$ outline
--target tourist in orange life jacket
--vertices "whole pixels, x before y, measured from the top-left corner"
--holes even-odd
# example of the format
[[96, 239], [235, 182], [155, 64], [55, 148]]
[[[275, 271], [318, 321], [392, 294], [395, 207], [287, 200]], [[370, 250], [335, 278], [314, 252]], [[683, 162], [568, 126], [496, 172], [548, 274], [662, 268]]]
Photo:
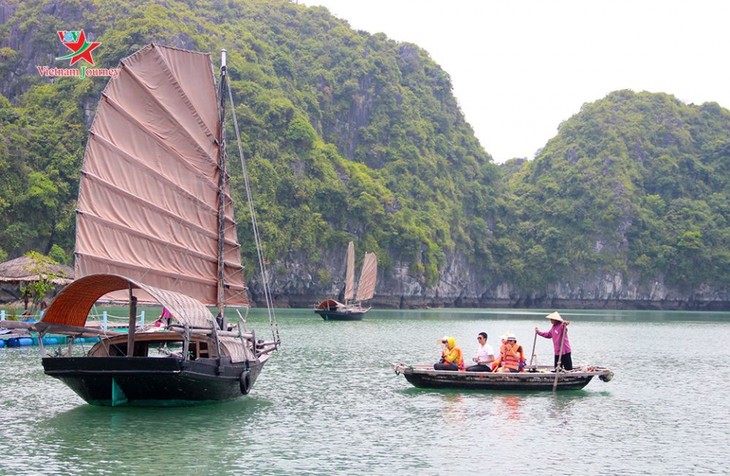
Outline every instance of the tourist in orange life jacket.
[[498, 372], [511, 372], [515, 373], [520, 372], [522, 367], [524, 367], [524, 353], [522, 349], [522, 346], [517, 344], [516, 336], [510, 333], [504, 336], [504, 342], [500, 349], [500, 356], [495, 362], [493, 366], [493, 371]]
[[522, 372], [526, 366], [526, 361], [523, 346], [516, 343], [516, 338], [513, 333], [508, 335], [512, 338], [507, 340], [514, 346], [517, 353], [519, 353], [519, 371]]
[[434, 364], [434, 370], [451, 370], [455, 371], [464, 369], [463, 353], [460, 348], [456, 346], [456, 341], [454, 337], [446, 337], [446, 347], [442, 353], [442, 357], [438, 363]]
[[515, 344], [517, 347], [517, 352], [518, 352], [520, 356], [519, 367], [519, 372], [523, 372], [526, 366], [526, 362], [524, 350], [522, 345], [516, 343], [516, 341], [515, 340]]

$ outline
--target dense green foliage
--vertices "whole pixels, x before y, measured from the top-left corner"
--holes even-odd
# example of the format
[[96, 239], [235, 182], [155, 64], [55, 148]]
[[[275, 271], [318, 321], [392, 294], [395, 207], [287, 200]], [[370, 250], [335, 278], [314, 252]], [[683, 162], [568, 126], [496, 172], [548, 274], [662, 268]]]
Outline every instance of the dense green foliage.
[[[230, 52], [229, 65], [246, 156], [250, 163], [268, 256], [306, 257], [316, 269], [323, 249], [342, 248], [354, 236], [366, 249], [377, 251], [386, 270], [394, 260], [404, 261], [423, 284], [434, 284], [448, 252], [458, 244], [474, 246], [480, 230], [469, 229], [467, 217], [487, 214], [490, 194], [499, 171], [479, 145], [454, 100], [448, 75], [418, 47], [355, 31], [320, 8], [308, 8], [283, 1], [174, 2], [122, 2], [69, 0], [60, 2], [17, 2], [14, 17], [1, 29], [5, 47], [0, 68], [18, 79], [7, 84], [3, 92], [14, 95], [14, 106], [5, 101], [3, 106], [11, 112], [3, 125], [10, 140], [3, 155], [19, 162], [18, 169], [3, 169], [6, 178], [21, 190], [4, 192], [5, 210], [0, 247], [6, 254], [18, 254], [31, 245], [46, 251], [56, 242], [70, 253], [72, 246], [72, 213], [83, 142], [83, 111], [93, 107], [88, 93], [98, 94], [101, 84], [94, 80], [58, 79], [52, 85], [28, 70], [28, 64], [45, 62], [63, 47], [54, 36], [57, 29], [77, 24], [102, 42], [99, 57], [107, 67], [147, 43], [155, 41], [195, 50], [214, 51], [224, 47]], [[39, 59], [25, 57], [13, 48], [22, 47], [45, 53]], [[236, 169], [233, 165], [234, 183], [240, 184]]]
[[522, 239], [521, 260], [525, 267], [541, 270], [537, 279], [567, 279], [571, 275], [582, 277], [605, 273], [637, 274], [646, 279], [658, 279], [688, 291], [706, 282], [727, 286], [730, 281], [730, 174], [730, 113], [713, 103], [689, 107], [669, 95], [616, 91], [602, 100], [584, 106], [580, 113], [561, 125], [558, 136], [548, 143], [537, 158], [511, 177], [516, 216]]
[[[730, 285], [728, 180], [730, 176], [730, 113], [714, 104], [690, 107], [667, 95], [620, 91], [583, 108], [532, 161], [513, 160], [498, 168], [478, 143], [454, 99], [449, 76], [419, 47], [353, 30], [321, 8], [308, 8], [283, 0], [140, 1], [100, 0], [0, 0], [10, 16], [0, 29], [0, 174], [5, 185], [0, 192], [0, 258], [13, 257], [33, 248], [68, 263], [73, 251], [74, 211], [85, 138], [104, 79], [40, 78], [35, 65], [53, 65], [53, 58], [65, 54], [55, 30], [81, 28], [102, 45], [95, 53], [98, 66], [110, 67], [150, 41], [201, 51], [228, 49], [230, 78], [268, 259], [275, 263], [274, 274], [284, 277], [290, 264], [303, 264], [318, 286], [328, 286], [332, 278], [322, 251], [343, 248], [351, 238], [358, 240], [358, 251], [375, 250], [387, 275], [396, 263], [405, 263], [412, 278], [429, 288], [442, 276], [447, 260], [461, 254], [485, 287], [507, 282], [525, 292], [539, 291], [552, 283], [574, 281], [602, 274], [622, 274], [662, 280], [691, 290], [704, 283], [720, 286]], [[234, 146], [230, 147], [234, 193], [239, 200], [245, 196]], [[239, 227], [246, 261], [255, 255], [247, 228]], [[239, 222], [247, 223], [245, 207], [238, 206]]]

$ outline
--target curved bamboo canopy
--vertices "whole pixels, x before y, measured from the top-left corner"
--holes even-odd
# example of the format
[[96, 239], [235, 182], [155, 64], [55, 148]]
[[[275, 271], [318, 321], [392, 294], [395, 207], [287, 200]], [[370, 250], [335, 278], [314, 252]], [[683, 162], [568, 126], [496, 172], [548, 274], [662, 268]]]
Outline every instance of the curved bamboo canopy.
[[108, 293], [127, 289], [140, 290], [145, 292], [170, 312], [174, 320], [182, 324], [187, 324], [192, 326], [209, 328], [214, 318], [209, 309], [198, 300], [175, 292], [152, 287], [131, 279], [116, 275], [93, 275], [76, 280], [67, 286], [54, 298], [40, 322], [47, 324], [55, 324], [69, 326], [82, 327], [86, 324], [87, 317], [92, 307], [97, 300]]

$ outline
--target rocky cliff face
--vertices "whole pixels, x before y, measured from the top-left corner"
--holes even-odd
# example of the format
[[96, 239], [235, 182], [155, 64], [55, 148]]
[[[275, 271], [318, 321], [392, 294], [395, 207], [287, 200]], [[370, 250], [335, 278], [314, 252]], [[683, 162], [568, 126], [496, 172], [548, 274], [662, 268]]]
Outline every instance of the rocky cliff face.
[[[450, 257], [438, 283], [430, 288], [423, 286], [404, 263], [398, 263], [389, 270], [380, 269], [376, 295], [372, 302], [375, 307], [388, 308], [461, 307], [565, 309], [569, 308], [602, 309], [691, 310], [730, 310], [730, 290], [716, 288], [706, 285], [693, 292], [686, 292], [666, 286], [662, 280], [643, 281], [635, 276], [605, 275], [596, 276], [576, 282], [559, 282], [540, 292], [528, 292], [506, 283], [491, 285], [484, 284], [487, 280], [474, 271], [463, 255], [458, 254]], [[326, 262], [334, 279], [328, 284], [318, 284], [312, 271], [301, 261], [281, 262], [272, 282], [272, 292], [276, 305], [284, 307], [310, 307], [323, 298], [337, 296], [345, 285], [341, 257], [335, 257]], [[254, 278], [249, 283], [255, 302], [262, 302], [259, 280]]]
[[[52, 64], [55, 57], [63, 54], [63, 45], [57, 40], [56, 31], [53, 25], [60, 24], [76, 25], [81, 24], [82, 12], [81, 7], [71, 8], [66, 5], [62, 6], [60, 2], [50, 2], [41, 11], [40, 15], [34, 18], [30, 18], [21, 24], [16, 23], [9, 26], [9, 32], [0, 44], [0, 48], [5, 48], [4, 54], [6, 63], [5, 76], [0, 84], [0, 94], [12, 99], [30, 87], [28, 80], [23, 80], [24, 76], [37, 76], [36, 65], [45, 65]], [[18, 11], [18, 5], [6, 0], [0, 0], [0, 25], [8, 23]], [[47, 30], [47, 35], [38, 35], [36, 30]]]

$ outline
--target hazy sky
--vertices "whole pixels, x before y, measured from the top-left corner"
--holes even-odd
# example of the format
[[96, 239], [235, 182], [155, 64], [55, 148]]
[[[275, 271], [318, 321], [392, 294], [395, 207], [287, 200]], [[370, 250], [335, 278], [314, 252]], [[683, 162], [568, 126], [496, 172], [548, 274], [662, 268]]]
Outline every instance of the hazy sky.
[[460, 106], [485, 150], [499, 163], [514, 157], [533, 158], [536, 151], [556, 134], [559, 124], [578, 112], [582, 105], [605, 97], [609, 92], [621, 89], [668, 93], [687, 103], [715, 102], [730, 109], [730, 2], [723, 0], [360, 0], [299, 0], [300, 4], [325, 6], [334, 15], [345, 20], [355, 29], [384, 33], [393, 40], [412, 42], [427, 50], [435, 61], [449, 74]]

